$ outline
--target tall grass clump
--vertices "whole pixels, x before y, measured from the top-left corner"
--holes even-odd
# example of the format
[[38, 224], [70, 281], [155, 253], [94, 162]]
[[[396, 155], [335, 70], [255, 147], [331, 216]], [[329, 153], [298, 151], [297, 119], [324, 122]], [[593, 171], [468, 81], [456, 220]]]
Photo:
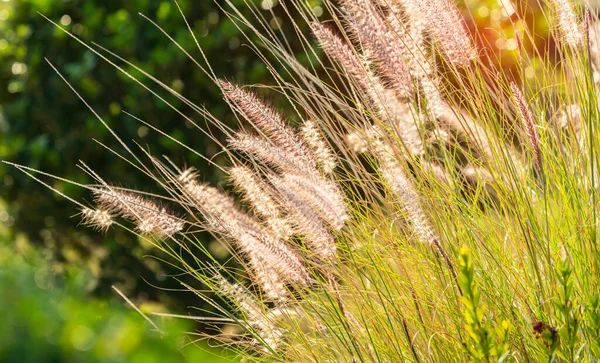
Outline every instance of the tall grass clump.
[[[271, 29], [260, 13], [250, 20], [230, 4], [222, 8], [243, 31], [258, 33], [262, 43], [251, 45], [273, 73], [272, 87], [289, 112], [259, 96], [255, 89], [213, 75], [209, 64], [196, 63], [211, 78], [239, 121], [239, 129], [232, 129], [132, 64], [103, 48], [89, 46], [119, 70], [136, 69], [157, 87], [130, 77], [168, 102], [162, 91], [180, 100], [208, 124], [202, 127], [180, 110], [173, 110], [211, 136], [215, 130], [228, 136], [221, 150], [229, 156], [229, 165], [216, 165], [229, 175], [232, 188], [221, 189], [204, 183], [200, 172], [151, 153], [151, 147], [133, 149], [115, 135], [124, 152], [114, 154], [156, 182], [162, 192], [142, 192], [116, 186], [82, 164], [95, 183], [81, 186], [90, 190], [94, 203], [79, 203], [84, 223], [102, 230], [116, 226], [131, 229], [173, 258], [170, 262], [198, 280], [197, 286], [183, 285], [220, 312], [191, 317], [217, 330], [205, 338], [220, 341], [250, 362], [387, 362], [506, 361], [591, 362], [600, 359], [600, 277], [598, 247], [598, 89], [600, 65], [597, 16], [568, 0], [549, 0], [542, 7], [557, 47], [551, 57], [547, 49], [527, 49], [538, 35], [526, 26], [515, 28], [517, 67], [513, 75], [502, 71], [490, 54], [481, 51], [480, 35], [470, 30], [454, 0], [330, 0], [324, 4], [332, 20], [321, 24], [304, 1], [289, 0], [280, 2], [295, 23], [309, 26], [313, 34], [296, 34], [305, 51], [303, 63], [293, 56], [285, 36]], [[196, 237], [198, 232], [207, 230], [230, 251], [235, 263], [219, 264]], [[19, 165], [15, 166], [44, 183], [51, 176]], [[536, 72], [533, 78], [524, 77], [526, 69]]]

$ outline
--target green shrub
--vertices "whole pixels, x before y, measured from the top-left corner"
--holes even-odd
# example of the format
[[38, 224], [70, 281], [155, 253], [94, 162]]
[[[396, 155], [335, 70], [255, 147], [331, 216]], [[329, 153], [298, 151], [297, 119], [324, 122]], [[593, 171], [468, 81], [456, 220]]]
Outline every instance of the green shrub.
[[[117, 301], [103, 301], [87, 296], [85, 286], [89, 281], [89, 275], [72, 267], [67, 279], [56, 276], [38, 255], [29, 253], [26, 260], [11, 248], [0, 245], [0, 313], [3, 321], [0, 325], [0, 361], [5, 362], [182, 362], [222, 361], [213, 354], [209, 353], [204, 343], [192, 344], [191, 338], [184, 335], [183, 331], [194, 331], [193, 326], [188, 322], [170, 319], [159, 322], [160, 332], [155, 330], [141, 315]], [[181, 349], [185, 344], [190, 346]]]

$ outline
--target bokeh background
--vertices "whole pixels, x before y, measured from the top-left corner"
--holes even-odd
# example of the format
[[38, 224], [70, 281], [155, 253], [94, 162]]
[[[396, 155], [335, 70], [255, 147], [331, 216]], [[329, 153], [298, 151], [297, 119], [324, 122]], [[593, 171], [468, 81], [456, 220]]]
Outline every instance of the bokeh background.
[[[174, 2], [170, 0], [2, 0], [0, 4], [0, 159], [22, 164], [81, 183], [94, 182], [76, 165], [81, 159], [106, 180], [145, 191], [158, 191], [156, 184], [92, 140], [122, 151], [118, 143], [44, 60], [51, 61], [89, 104], [131, 148], [135, 148], [134, 140], [156, 155], [166, 155], [180, 165], [194, 166], [201, 171], [204, 180], [216, 184], [223, 184], [223, 175], [200, 158], [123, 113], [128, 112], [160, 129], [217, 163], [223, 163], [217, 145], [164, 103], [46, 20], [44, 15], [88, 44], [97, 43], [133, 63], [200, 106], [206, 106], [213, 115], [227, 123], [235, 122], [216, 87], [172, 41], [139, 13], [148, 16], [195, 58], [200, 59], [200, 54]], [[189, 307], [206, 308], [194, 294], [176, 291], [182, 286], [171, 276], [182, 272], [158, 261], [165, 256], [127, 231], [114, 228], [103, 234], [80, 226], [77, 207], [10, 166], [0, 163], [0, 314], [4, 316], [18, 305], [19, 311], [0, 327], [0, 361], [63, 361], [144, 361], [151, 354], [154, 360], [171, 361], [179, 345], [170, 340], [160, 343], [141, 317], [127, 308], [110, 286], [115, 285], [144, 311], [189, 312]], [[224, 2], [177, 0], [217, 75], [245, 83], [269, 82], [267, 69], [247, 44], [257, 38], [246, 39], [236, 26], [219, 8]], [[290, 27], [283, 20], [282, 10], [276, 1], [263, 0], [250, 3], [267, 18], [272, 29]], [[90, 195], [82, 189], [61, 181], [50, 181], [51, 186], [77, 200], [91, 201]], [[166, 97], [172, 105], [201, 125], [205, 122], [195, 112], [172, 97]], [[210, 237], [199, 235], [216, 256], [227, 258]], [[200, 343], [202, 353], [185, 353], [196, 361], [217, 361], [215, 357], [200, 359], [207, 345]], [[116, 346], [114, 354], [105, 355], [108, 336], [114, 336]], [[203, 330], [204, 326], [189, 324], [182, 326], [187, 331]], [[125, 70], [142, 79], [141, 74], [125, 64]], [[147, 349], [149, 353], [139, 357], [133, 353]], [[233, 0], [234, 4], [244, 8], [244, 0]], [[314, 10], [319, 13], [318, 1], [314, 1]]]
[[[137, 13], [147, 15], [194, 57], [200, 59], [200, 55], [174, 3], [170, 0], [1, 0], [0, 5], [0, 159], [22, 164], [83, 183], [93, 182], [76, 164], [80, 159], [107, 180], [146, 191], [158, 190], [154, 183], [108, 152], [92, 139], [121, 151], [118, 143], [44, 60], [48, 58], [109, 125], [133, 148], [133, 138], [156, 155], [166, 154], [175, 162], [198, 168], [206, 181], [222, 185], [224, 176], [195, 155], [121, 112], [126, 111], [155, 126], [218, 163], [223, 162], [219, 147], [165, 104], [47, 21], [41, 14], [56, 22], [88, 44], [97, 43], [140, 67], [226, 123], [234, 120], [216, 87], [163, 33]], [[173, 291], [181, 286], [170, 276], [179, 272], [160, 262], [161, 254], [126, 231], [113, 229], [103, 234], [78, 226], [77, 207], [8, 165], [0, 164], [0, 316], [6, 316], [17, 304], [20, 308], [8, 323], [0, 324], [0, 357], [17, 357], [32, 346], [40, 346], [39, 356], [32, 356], [31, 362], [42, 356], [70, 357], [76, 360], [149, 361], [132, 355], [144, 344], [155, 348], [154, 358], [176, 354], [164, 344], [159, 344], [139, 315], [131, 315], [111, 288], [114, 284], [145, 311], [185, 312], [190, 306], [201, 307], [202, 303], [194, 294]], [[216, 74], [242, 83], [272, 83], [267, 70], [236, 26], [218, 7], [225, 2], [178, 0]], [[539, 38], [531, 40], [538, 47], [552, 46], [547, 39], [548, 27], [536, 4], [515, 4], [505, 0], [468, 0], [465, 15], [471, 31], [478, 27], [478, 42], [486, 61], [500, 64], [508, 73], [515, 70], [518, 50], [516, 36], [526, 25], [534, 28]], [[231, 0], [242, 8], [245, 1], [255, 7], [275, 30], [292, 26], [275, 0]], [[137, 335], [139, 340], [116, 339], [123, 343], [114, 355], [105, 355], [100, 342], [110, 334], [123, 337]], [[54, 181], [51, 186], [78, 200], [91, 200], [88, 193], [65, 182]], [[171, 104], [200, 124], [204, 123], [195, 112], [171, 97]], [[319, 0], [308, 0], [315, 13], [325, 20], [328, 15]], [[215, 255], [226, 258], [209, 236], [200, 236]], [[525, 77], [535, 78], [535, 66], [524, 71]], [[27, 339], [11, 340], [6, 337], [24, 335]], [[292, 49], [302, 48], [290, 38]], [[126, 70], [140, 76], [132, 67], [125, 66]], [[187, 330], [203, 329], [192, 325]]]

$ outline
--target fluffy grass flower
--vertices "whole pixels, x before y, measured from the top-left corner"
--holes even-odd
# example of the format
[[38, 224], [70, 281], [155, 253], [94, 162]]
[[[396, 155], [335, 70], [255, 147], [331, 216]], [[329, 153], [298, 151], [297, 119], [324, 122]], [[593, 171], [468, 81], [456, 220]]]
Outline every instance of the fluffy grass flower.
[[170, 237], [183, 230], [184, 224], [182, 220], [171, 213], [167, 208], [163, 207], [148, 199], [134, 193], [121, 191], [115, 187], [106, 187], [94, 189], [95, 199], [101, 209], [109, 213], [123, 216], [135, 222], [137, 231], [146, 234]]
[[113, 216], [108, 212], [104, 210], [98, 209], [92, 209], [85, 207], [81, 209], [82, 220], [84, 224], [96, 229], [100, 231], [105, 231], [109, 229], [113, 225], [114, 221]]

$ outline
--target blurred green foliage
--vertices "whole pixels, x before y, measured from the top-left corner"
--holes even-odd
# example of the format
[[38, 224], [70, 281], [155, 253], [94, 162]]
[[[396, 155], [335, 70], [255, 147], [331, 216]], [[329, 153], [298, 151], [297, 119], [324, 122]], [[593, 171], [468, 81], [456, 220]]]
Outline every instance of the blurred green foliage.
[[206, 346], [189, 344], [181, 350], [182, 343], [190, 343], [190, 338], [184, 336], [184, 331], [191, 331], [192, 327], [182, 320], [167, 319], [159, 323], [159, 333], [137, 313], [131, 309], [115, 302], [100, 301], [87, 297], [85, 288], [90, 276], [84, 271], [71, 267], [66, 278], [57, 278], [34, 250], [28, 249], [25, 258], [13, 249], [0, 243], [0, 315], [3, 321], [0, 325], [0, 362], [145, 362], [217, 362], [233, 361], [227, 358], [220, 358], [206, 350]]
[[[0, 155], [1, 158], [83, 183], [94, 182], [76, 165], [80, 159], [108, 181], [146, 191], [160, 191], [156, 184], [92, 140], [96, 140], [122, 153], [123, 149], [118, 143], [43, 59], [48, 58], [99, 114], [132, 149], [138, 149], [132, 138], [155, 155], [167, 155], [177, 164], [197, 167], [205, 179], [216, 184], [224, 177], [197, 156], [121, 112], [126, 111], [160, 129], [216, 162], [222, 162], [218, 145], [188, 123], [172, 109], [43, 18], [38, 12], [55, 21], [88, 44], [95, 42], [137, 65], [198, 105], [207, 105], [211, 113], [226, 122], [233, 120], [217, 88], [161, 31], [137, 14], [143, 13], [156, 22], [197, 60], [202, 58], [173, 0], [6, 0], [0, 3]], [[167, 288], [181, 287], [166, 275], [178, 272], [146, 255], [158, 255], [154, 249], [123, 230], [110, 230], [105, 236], [78, 226], [77, 207], [11, 167], [0, 164], [0, 197], [7, 205], [0, 213], [0, 219], [12, 232], [11, 240], [23, 236], [43, 250], [46, 258], [54, 260], [53, 269], [58, 271], [72, 265], [84, 267], [93, 277], [89, 288], [100, 295], [110, 295], [110, 285], [117, 283], [122, 290], [140, 300], [157, 301], [164, 305], [184, 307], [200, 305], [193, 294], [165, 293], [151, 284]], [[212, 1], [178, 0], [216, 74], [247, 83], [264, 82], [269, 72], [251, 49], [242, 45], [249, 42]], [[92, 201], [85, 190], [61, 181], [50, 181], [53, 187], [78, 200]], [[206, 122], [187, 106], [168, 96], [172, 105], [205, 128]], [[124, 69], [136, 76], [141, 76], [131, 67], [124, 65]], [[281, 6], [274, 6], [274, 14], [282, 13]], [[243, 4], [245, 0], [233, 0], [237, 4]], [[214, 133], [223, 142], [224, 136]], [[262, 10], [268, 18], [272, 13]], [[260, 8], [264, 1], [255, 3]]]

